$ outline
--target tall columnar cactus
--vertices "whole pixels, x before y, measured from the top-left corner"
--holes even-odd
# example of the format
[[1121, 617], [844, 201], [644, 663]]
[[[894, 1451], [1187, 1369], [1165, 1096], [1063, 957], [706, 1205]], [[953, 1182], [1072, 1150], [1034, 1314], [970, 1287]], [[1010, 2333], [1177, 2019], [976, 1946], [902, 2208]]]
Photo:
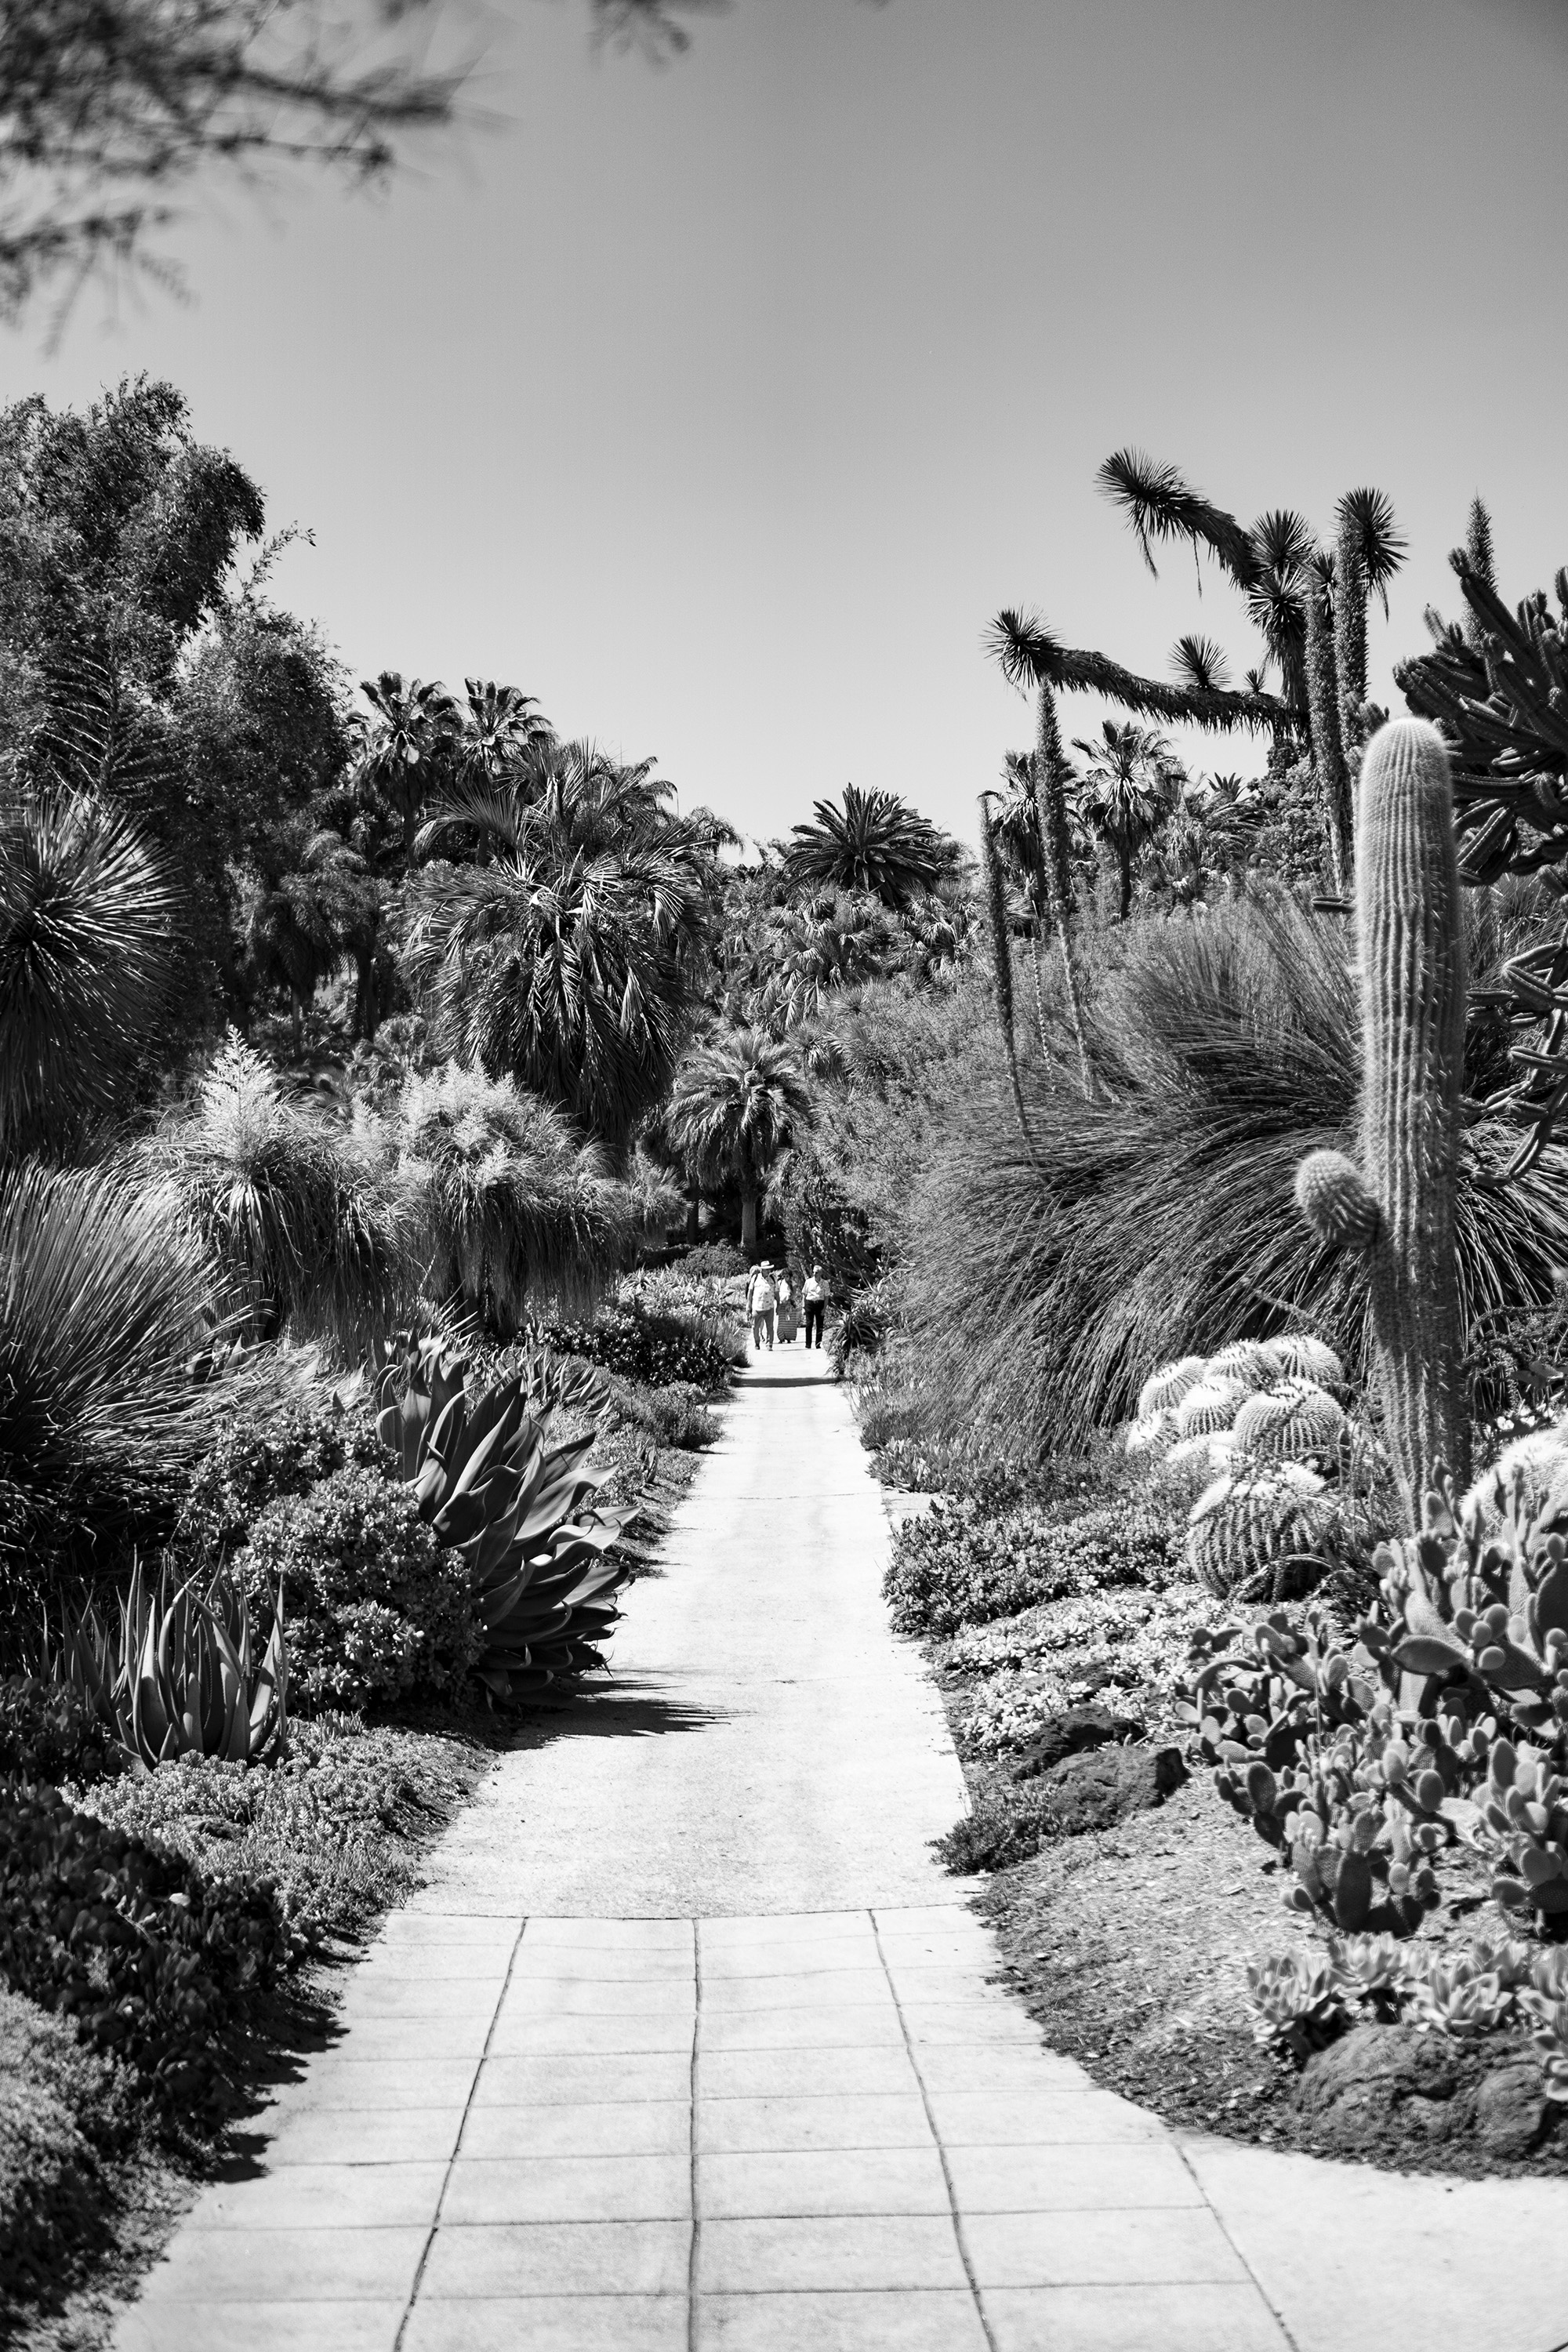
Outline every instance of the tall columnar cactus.
[[1455, 1232], [1466, 992], [1464, 938], [1447, 754], [1436, 730], [1422, 720], [1384, 724], [1366, 749], [1359, 791], [1356, 898], [1363, 1043], [1363, 1170], [1336, 1151], [1313, 1152], [1297, 1171], [1297, 1203], [1324, 1243], [1367, 1251], [1385, 1442], [1415, 1525], [1439, 1464], [1464, 1479], [1468, 1444], [1460, 1397], [1458, 1294]]

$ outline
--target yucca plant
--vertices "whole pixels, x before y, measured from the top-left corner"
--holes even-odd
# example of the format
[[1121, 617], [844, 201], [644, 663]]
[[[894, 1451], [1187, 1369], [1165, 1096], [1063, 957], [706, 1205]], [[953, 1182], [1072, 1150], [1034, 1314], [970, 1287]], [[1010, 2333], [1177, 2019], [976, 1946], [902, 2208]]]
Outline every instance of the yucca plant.
[[404, 1331], [374, 1350], [371, 1372], [380, 1436], [395, 1455], [398, 1476], [414, 1485], [422, 1518], [464, 1559], [488, 1637], [475, 1673], [495, 1696], [516, 1698], [603, 1668], [602, 1643], [618, 1619], [616, 1598], [628, 1572], [605, 1556], [620, 1532], [619, 1519], [593, 1507], [598, 1478], [584, 1466], [593, 1435], [547, 1452], [539, 1423], [528, 1411], [523, 1373], [511, 1373], [469, 1400], [464, 1360], [438, 1339]]
[[147, 1040], [156, 1038], [169, 1006], [177, 895], [165, 867], [129, 819], [79, 793], [58, 793], [35, 799], [0, 798], [0, 1153], [67, 1145], [85, 1120], [114, 1111], [133, 1087]]
[[405, 1305], [415, 1280], [395, 1185], [359, 1136], [317, 1111], [286, 1100], [273, 1066], [232, 1033], [199, 1085], [194, 1106], [170, 1118], [140, 1155], [140, 1164], [216, 1253], [243, 1313], [247, 1338], [317, 1339], [351, 1361]]
[[247, 1601], [226, 1571], [221, 1570], [203, 1587], [197, 1577], [177, 1581], [167, 1570], [150, 1584], [138, 1559], [121, 1603], [118, 1636], [107, 1631], [90, 1600], [76, 1614], [67, 1614], [59, 1650], [47, 1661], [53, 1679], [80, 1688], [132, 1759], [151, 1767], [190, 1754], [250, 1763], [267, 1762], [286, 1751], [288, 1671], [282, 1591], [277, 1594], [267, 1640], [258, 1647]]

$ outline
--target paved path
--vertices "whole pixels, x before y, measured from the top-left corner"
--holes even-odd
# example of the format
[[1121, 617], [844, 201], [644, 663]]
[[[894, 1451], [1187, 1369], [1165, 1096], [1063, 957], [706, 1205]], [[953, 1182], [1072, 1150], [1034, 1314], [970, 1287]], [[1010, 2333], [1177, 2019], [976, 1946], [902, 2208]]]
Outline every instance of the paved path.
[[348, 1983], [344, 2037], [274, 2110], [265, 2170], [205, 2193], [118, 2330], [126, 2352], [1546, 2352], [1568, 2339], [1568, 2192], [1555, 2184], [1412, 2181], [1177, 2137], [1048, 2052], [1017, 2002], [991, 1981], [995, 1949], [925, 1845], [962, 1808], [962, 1783], [935, 1696], [877, 1598], [887, 1527], [843, 1400], [799, 1349], [781, 1350], [747, 1381], [670, 1537], [665, 1575], [636, 1588], [617, 1644], [618, 1686], [503, 1760], [439, 1850], [433, 1884], [386, 1927]]

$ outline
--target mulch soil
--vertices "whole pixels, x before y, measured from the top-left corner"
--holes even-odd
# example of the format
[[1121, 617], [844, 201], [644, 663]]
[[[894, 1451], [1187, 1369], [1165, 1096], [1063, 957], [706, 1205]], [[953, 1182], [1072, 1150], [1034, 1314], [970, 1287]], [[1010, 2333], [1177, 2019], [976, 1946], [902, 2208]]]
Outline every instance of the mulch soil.
[[[1201, 1771], [1155, 1806], [1104, 1829], [1056, 1837], [1036, 1855], [992, 1875], [978, 1906], [998, 1932], [1012, 1982], [1054, 2049], [1079, 2062], [1095, 2081], [1180, 2126], [1270, 2147], [1402, 2169], [1479, 2177], [1568, 2175], [1568, 2116], [1541, 2099], [1539, 2063], [1521, 2033], [1504, 2031], [1468, 2046], [1400, 2024], [1361, 2024], [1312, 2054], [1303, 2068], [1260, 2047], [1253, 2033], [1244, 1976], [1247, 1959], [1294, 1951], [1322, 1958], [1326, 1930], [1284, 1904], [1289, 1869], [1222, 1801]], [[1444, 1906], [1424, 1923], [1421, 1941], [1457, 1947], [1501, 1925], [1462, 1862], [1447, 1878]], [[974, 1804], [1006, 1802], [1012, 1776], [994, 1762], [964, 1764]]]

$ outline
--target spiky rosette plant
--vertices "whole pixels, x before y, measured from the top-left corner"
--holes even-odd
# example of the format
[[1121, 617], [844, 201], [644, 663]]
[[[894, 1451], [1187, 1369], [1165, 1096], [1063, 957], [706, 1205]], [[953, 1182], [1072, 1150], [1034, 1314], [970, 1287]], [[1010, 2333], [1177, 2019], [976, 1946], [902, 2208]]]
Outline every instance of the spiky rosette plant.
[[547, 1452], [539, 1422], [528, 1411], [524, 1374], [511, 1373], [469, 1400], [464, 1359], [439, 1339], [404, 1331], [375, 1349], [371, 1371], [379, 1434], [395, 1456], [397, 1475], [414, 1486], [421, 1517], [463, 1559], [487, 1636], [475, 1673], [496, 1696], [517, 1698], [603, 1668], [602, 1644], [618, 1618], [616, 1598], [628, 1570], [606, 1557], [622, 1523], [593, 1504], [599, 1479], [584, 1466], [593, 1435]]
[[178, 1581], [166, 1571], [150, 1583], [137, 1562], [121, 1603], [117, 1634], [104, 1627], [89, 1600], [79, 1614], [66, 1616], [59, 1653], [50, 1661], [53, 1678], [81, 1689], [129, 1756], [151, 1767], [189, 1754], [249, 1763], [264, 1762], [285, 1753], [288, 1743], [288, 1664], [281, 1591], [274, 1598], [266, 1643], [258, 1638], [246, 1597], [225, 1570], [203, 1585], [195, 1577]]

